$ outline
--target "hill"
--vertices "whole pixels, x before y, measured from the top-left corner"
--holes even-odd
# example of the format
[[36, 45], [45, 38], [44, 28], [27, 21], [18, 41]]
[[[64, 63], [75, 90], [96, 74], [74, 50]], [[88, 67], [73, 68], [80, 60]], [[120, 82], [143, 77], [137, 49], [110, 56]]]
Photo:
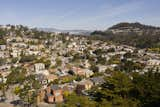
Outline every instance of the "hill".
[[156, 27], [148, 25], [144, 25], [140, 23], [136, 22], [137, 23], [131, 23], [123, 22], [125, 23], [120, 23], [115, 25], [104, 31], [95, 31], [90, 34], [92, 35], [102, 37], [108, 40], [112, 40], [111, 41], [120, 43], [129, 45], [138, 47], [139, 48], [143, 48], [156, 47], [160, 47], [160, 27]]

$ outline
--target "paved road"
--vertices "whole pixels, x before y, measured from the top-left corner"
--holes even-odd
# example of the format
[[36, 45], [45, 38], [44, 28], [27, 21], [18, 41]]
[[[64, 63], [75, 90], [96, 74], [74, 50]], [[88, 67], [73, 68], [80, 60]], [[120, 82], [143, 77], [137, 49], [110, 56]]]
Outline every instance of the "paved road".
[[15, 107], [13, 105], [5, 103], [0, 103], [0, 107]]
[[54, 104], [42, 103], [41, 103], [37, 106], [40, 107], [56, 107], [56, 105]]

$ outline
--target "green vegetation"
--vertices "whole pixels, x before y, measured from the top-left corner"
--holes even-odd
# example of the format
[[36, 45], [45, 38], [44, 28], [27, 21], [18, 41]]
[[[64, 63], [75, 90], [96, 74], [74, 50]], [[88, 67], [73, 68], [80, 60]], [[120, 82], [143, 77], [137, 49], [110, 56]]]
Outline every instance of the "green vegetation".
[[7, 42], [3, 39], [0, 39], [0, 45], [5, 45], [6, 43]]
[[23, 87], [22, 88], [18, 87], [15, 87], [14, 92], [15, 94], [19, 96], [22, 100], [28, 104], [35, 104], [36, 106], [37, 96], [38, 90], [41, 86], [39, 82], [35, 79], [35, 75], [30, 75], [26, 77], [25, 78], [23, 83]]
[[4, 37], [5, 34], [6, 36], [6, 31], [1, 29], [0, 30], [0, 38]]
[[11, 68], [11, 72], [7, 77], [7, 84], [14, 84], [21, 83], [22, 84], [25, 79], [26, 71], [26, 69], [19, 67], [13, 68], [15, 67]]
[[5, 64], [7, 59], [3, 58], [0, 58], [0, 66], [4, 65]]
[[92, 64], [90, 68], [94, 73], [95, 73], [99, 72], [99, 68], [94, 64]]
[[62, 84], [71, 82], [76, 79], [76, 76], [67, 76], [62, 78], [59, 80], [59, 84], [60, 82]]
[[51, 64], [51, 62], [48, 58], [44, 57], [41, 58], [36, 60], [36, 63], [44, 63], [46, 68], [49, 68]]
[[58, 58], [56, 58], [56, 66], [61, 66], [62, 64], [62, 60]]
[[122, 61], [121, 62], [118, 66], [117, 69], [120, 71], [131, 72], [135, 70], [142, 70], [144, 67], [144, 65], [140, 63], [131, 61], [124, 60]]
[[97, 62], [95, 63], [105, 65], [106, 63], [106, 59], [101, 56], [97, 56]]
[[22, 55], [20, 61], [20, 63], [31, 62], [35, 60], [36, 60], [36, 56], [32, 55], [27, 55], [29, 56]]
[[106, 107], [155, 107], [159, 105], [160, 103], [160, 95], [159, 97], [160, 90], [160, 86], [158, 83], [160, 82], [159, 77], [160, 73], [154, 73], [152, 72], [146, 73], [143, 75], [141, 75], [137, 73], [132, 74], [132, 78], [126, 74], [124, 73], [118, 72], [114, 72], [112, 76], [113, 77], [105, 77], [106, 82], [102, 85], [101, 89], [97, 88], [95, 88], [91, 91], [91, 95], [92, 95], [95, 101], [97, 101], [98, 105], [98, 107], [103, 107], [103, 105], [106, 105]]
[[134, 92], [131, 95], [139, 100], [142, 103], [140, 103], [142, 107], [158, 107], [160, 104], [160, 81], [159, 76], [160, 78], [160, 73], [156, 72], [154, 74], [151, 70], [150, 72], [143, 74], [145, 75], [140, 75], [135, 73], [133, 76], [133, 80], [132, 81], [134, 85], [134, 89], [130, 92]]
[[[122, 23], [115, 25], [108, 30], [104, 31], [96, 31], [91, 34], [92, 36], [93, 34], [94, 38], [108, 40], [112, 41], [116, 43], [126, 44], [129, 45], [134, 46], [140, 48], [147, 48], [156, 47], [160, 47], [159, 36], [160, 36], [160, 32], [155, 33], [157, 32], [155, 31], [160, 29], [160, 28], [149, 26], [143, 25], [139, 23]], [[124, 32], [119, 33], [113, 33], [110, 31], [109, 30], [117, 30], [117, 29], [124, 30]], [[128, 28], [132, 30], [130, 32], [125, 32], [127, 30], [124, 28]], [[135, 31], [132, 29], [137, 29], [136, 28], [140, 29], [140, 30], [141, 33], [137, 32], [139, 31]]]
[[109, 59], [108, 64], [120, 64], [121, 60], [119, 55], [114, 55], [116, 56], [113, 56]]
[[11, 61], [13, 64], [17, 62], [18, 61], [18, 57], [14, 57], [16, 58], [12, 58]]
[[103, 107], [103, 105], [108, 105], [108, 107], [137, 107], [138, 103], [138, 101], [134, 98], [130, 97], [129, 94], [130, 90], [133, 88], [133, 84], [131, 80], [125, 73], [115, 72], [113, 75], [113, 77], [105, 77], [106, 82], [102, 85], [102, 89], [95, 88], [97, 89], [91, 91], [94, 91], [92, 92], [94, 100], [98, 103], [99, 107]]
[[65, 104], [59, 104], [58, 107], [96, 107], [96, 102], [94, 101], [92, 101], [88, 98], [90, 97], [83, 96], [79, 96], [74, 93], [72, 94], [71, 94], [66, 97], [66, 101]]
[[158, 106], [160, 103], [160, 95], [159, 97], [160, 91], [160, 83], [159, 85], [160, 79], [159, 80], [160, 73], [154, 72], [151, 71], [142, 75], [141, 75], [137, 73], [132, 73], [128, 75], [128, 74], [122, 72], [114, 71], [111, 77], [105, 77], [105, 83], [100, 86], [102, 87], [94, 87], [89, 91], [90, 95], [88, 96], [79, 96], [74, 93], [72, 94], [65, 94], [65, 103], [61, 104], [58, 104], [58, 107], [104, 107], [158, 107]]
[[149, 53], [150, 52], [160, 53], [160, 45], [159, 47], [151, 48], [148, 49]]

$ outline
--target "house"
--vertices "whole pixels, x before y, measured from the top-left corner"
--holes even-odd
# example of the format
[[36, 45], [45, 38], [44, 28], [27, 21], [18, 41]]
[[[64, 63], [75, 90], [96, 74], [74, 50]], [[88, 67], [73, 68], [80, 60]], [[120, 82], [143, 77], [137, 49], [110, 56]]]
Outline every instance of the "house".
[[89, 60], [85, 60], [82, 64], [83, 67], [88, 68], [91, 66], [89, 62], [87, 61]]
[[87, 78], [93, 75], [94, 73], [94, 72], [88, 69], [83, 69], [85, 73], [85, 77], [87, 77]]
[[78, 84], [76, 88], [76, 93], [78, 94], [82, 94], [82, 91], [85, 90], [85, 85]]
[[4, 66], [0, 66], [0, 71], [8, 71], [11, 67], [11, 65], [2, 65]]
[[9, 56], [9, 52], [5, 51], [0, 51], [0, 58], [8, 58]]
[[20, 43], [12, 43], [12, 47], [23, 48], [27, 48], [28, 45], [22, 42], [18, 42]]
[[71, 93], [74, 92], [75, 88], [76, 87], [72, 84], [74, 83], [66, 83], [59, 86], [62, 88], [64, 94], [66, 91], [67, 93]]
[[70, 48], [76, 48], [77, 46], [76, 42], [73, 42], [69, 44], [68, 47], [68, 48], [72, 49]]
[[81, 81], [77, 84], [76, 91], [77, 94], [82, 94], [84, 90], [90, 90], [93, 85], [93, 82], [90, 80], [85, 80], [85, 79]]
[[62, 89], [57, 85], [53, 85], [46, 88], [46, 101], [49, 103], [54, 103], [63, 102], [63, 100]]
[[45, 65], [42, 63], [36, 63], [35, 66], [35, 71], [37, 72], [45, 69]]
[[19, 50], [15, 48], [14, 50], [13, 48], [11, 53], [10, 53], [12, 57], [15, 57], [13, 58], [18, 57], [21, 55], [21, 50]]
[[49, 75], [49, 74], [48, 70], [45, 69], [45, 65], [42, 63], [37, 63], [35, 64], [34, 65], [34, 66], [36, 74], [38, 74]]
[[100, 85], [104, 83], [105, 81], [102, 76], [98, 77], [94, 77], [90, 79], [93, 83], [95, 85]]
[[29, 49], [33, 51], [37, 51], [39, 49], [37, 45], [29, 45]]
[[24, 40], [24, 42], [29, 43], [33, 42], [34, 43], [38, 43], [38, 39], [30, 38], [28, 38], [24, 37], [25, 42]]
[[75, 75], [85, 76], [85, 71], [83, 69], [75, 67], [73, 67], [72, 70], [73, 71]]
[[37, 103], [43, 102], [45, 99], [44, 100], [45, 96], [45, 90], [40, 90], [37, 97]]
[[0, 45], [0, 50], [4, 51], [6, 49], [6, 45]]
[[56, 57], [58, 56], [52, 56], [51, 59], [51, 65], [54, 66], [56, 65]]
[[42, 52], [38, 51], [26, 50], [25, 53], [25, 55], [41, 55], [41, 53]]
[[54, 97], [51, 93], [47, 93], [46, 97], [47, 95], [47, 102], [50, 103], [54, 103]]
[[152, 66], [159, 66], [160, 64], [160, 60], [154, 59], [149, 60], [147, 61], [147, 65]]
[[[22, 37], [11, 37], [7, 39], [7, 42], [13, 42], [14, 41], [19, 42], [23, 42], [23, 41]], [[10, 34], [13, 35], [13, 34], [14, 33]]]
[[67, 72], [63, 71], [60, 69], [59, 69], [54, 73], [60, 77], [67, 76], [69, 74]]
[[41, 74], [37, 74], [36, 76], [36, 80], [38, 80], [43, 86], [47, 85], [48, 81], [47, 82], [47, 77], [45, 75]]
[[103, 65], [98, 65], [99, 71], [100, 72], [105, 72], [107, 68], [108, 67]]
[[48, 82], [52, 82], [57, 79], [59, 78], [56, 76], [57, 75], [51, 74], [47, 76], [47, 80]]

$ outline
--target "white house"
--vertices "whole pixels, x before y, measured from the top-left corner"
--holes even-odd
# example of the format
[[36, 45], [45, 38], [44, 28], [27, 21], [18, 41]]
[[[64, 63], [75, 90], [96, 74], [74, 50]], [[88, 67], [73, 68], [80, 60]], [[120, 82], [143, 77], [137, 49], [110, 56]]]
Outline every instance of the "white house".
[[93, 75], [94, 73], [94, 72], [88, 69], [84, 69], [85, 75], [87, 78]]
[[45, 65], [42, 63], [38, 63], [34, 64], [36, 74], [38, 74], [49, 75], [49, 74], [48, 70], [45, 69]]
[[147, 61], [147, 65], [154, 66], [159, 66], [160, 64], [160, 60], [154, 59], [149, 60]]
[[6, 49], [6, 45], [0, 45], [0, 50], [2, 50], [2, 51]]
[[99, 71], [100, 72], [105, 72], [108, 67], [103, 65], [98, 65]]
[[45, 68], [45, 65], [42, 63], [36, 63], [35, 66], [35, 70], [36, 72], [42, 70], [46, 69]]
[[14, 50], [10, 53], [12, 57], [16, 57], [20, 56], [21, 52], [20, 50], [14, 49], [16, 50], [12, 49]]

